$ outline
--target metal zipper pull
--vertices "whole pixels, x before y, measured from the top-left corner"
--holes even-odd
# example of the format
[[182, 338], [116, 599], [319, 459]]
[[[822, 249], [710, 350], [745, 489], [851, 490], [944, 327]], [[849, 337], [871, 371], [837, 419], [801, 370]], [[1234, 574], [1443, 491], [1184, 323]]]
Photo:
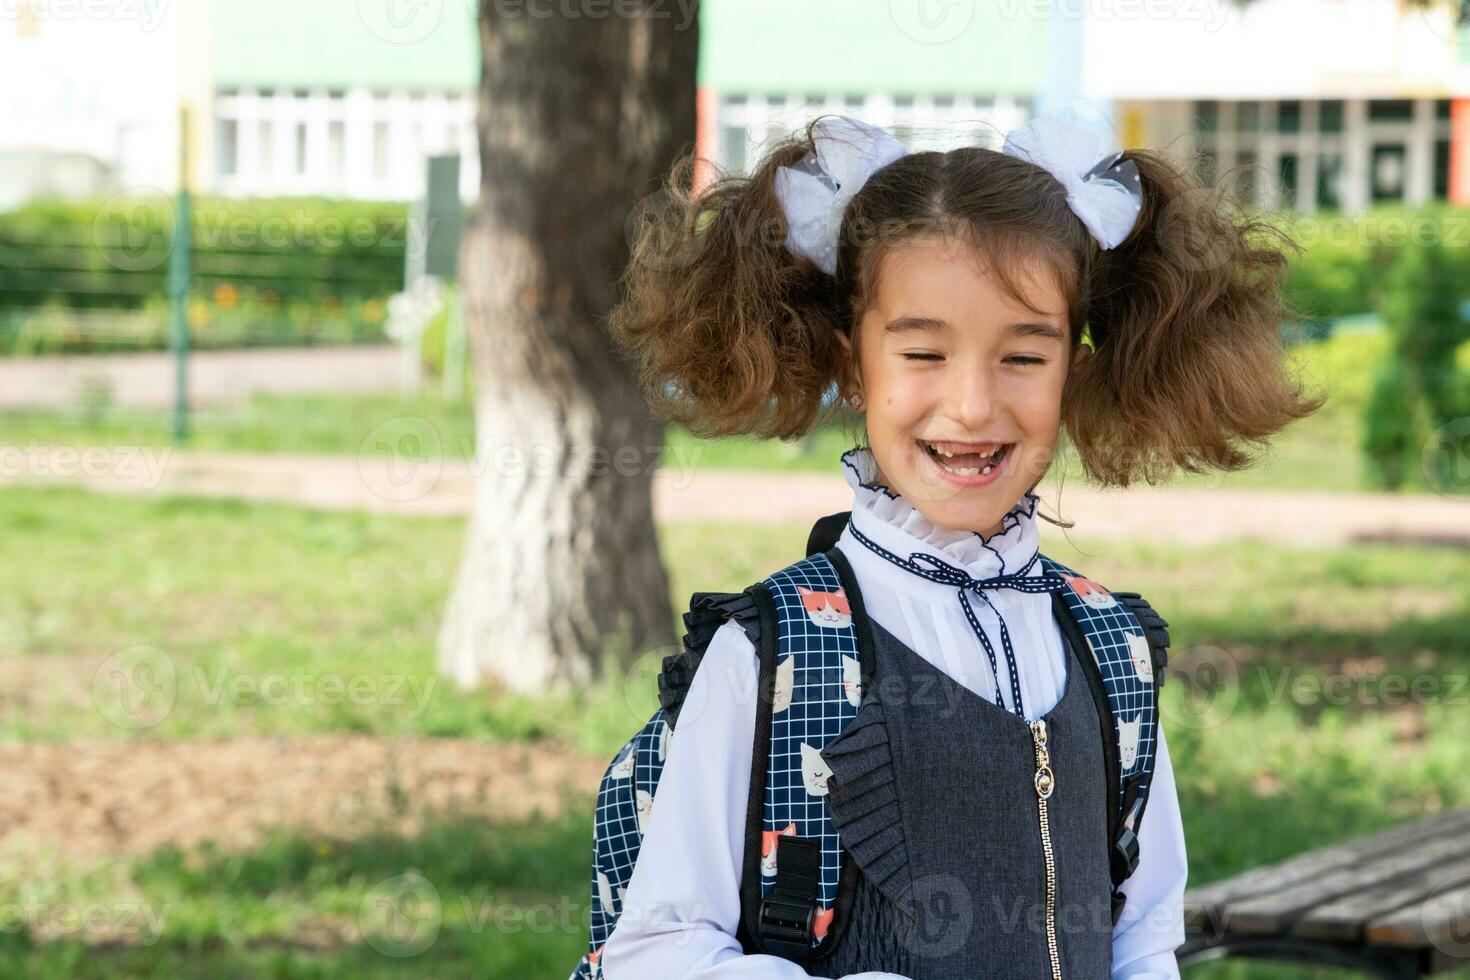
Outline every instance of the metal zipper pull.
[[1035, 746], [1036, 770], [1033, 778], [1038, 798], [1038, 811], [1040, 831], [1045, 861], [1046, 895], [1045, 918], [1052, 980], [1062, 980], [1055, 922], [1056, 889], [1055, 864], [1049, 830], [1047, 803], [1055, 788], [1055, 777], [1050, 765], [1046, 724], [1042, 718], [1029, 723]]

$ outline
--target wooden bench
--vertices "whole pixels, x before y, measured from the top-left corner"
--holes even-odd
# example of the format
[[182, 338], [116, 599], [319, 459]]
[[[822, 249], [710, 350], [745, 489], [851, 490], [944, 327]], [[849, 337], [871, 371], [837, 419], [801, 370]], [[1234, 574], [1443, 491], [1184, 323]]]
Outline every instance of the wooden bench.
[[[1181, 966], [1229, 955], [1344, 966], [1387, 979], [1425, 976], [1470, 966], [1470, 810], [1465, 808], [1309, 853], [1190, 891], [1185, 896], [1186, 943], [1177, 950]], [[1269, 825], [1255, 832], [1269, 835]]]

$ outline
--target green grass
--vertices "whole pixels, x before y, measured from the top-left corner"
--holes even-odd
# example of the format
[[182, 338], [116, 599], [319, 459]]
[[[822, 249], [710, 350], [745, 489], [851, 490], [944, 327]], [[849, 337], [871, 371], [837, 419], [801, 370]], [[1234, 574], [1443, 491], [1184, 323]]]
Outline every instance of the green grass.
[[[428, 395], [412, 399], [384, 396], [323, 395], [319, 396], [257, 396], [239, 410], [197, 413], [188, 448], [225, 451], [346, 455], [400, 453], [469, 459], [475, 450], [471, 405]], [[1387, 334], [1373, 331], [1343, 332], [1326, 341], [1290, 348], [1293, 370], [1311, 390], [1331, 393], [1323, 410], [1291, 426], [1264, 449], [1256, 451], [1257, 463], [1245, 471], [1229, 474], [1179, 475], [1172, 486], [1345, 491], [1370, 489], [1359, 447], [1362, 411], [1375, 363], [1386, 354]], [[853, 443], [852, 434], [833, 424], [789, 443], [743, 437], [701, 441], [677, 426], [668, 429], [663, 459], [666, 466], [836, 473], [838, 456]], [[0, 411], [8, 445], [115, 446], [161, 446], [170, 444], [170, 420], [166, 412], [127, 410], [95, 401], [68, 411]], [[1064, 443], [1047, 481], [1086, 482], [1075, 452]], [[1410, 469], [1407, 491], [1431, 490], [1416, 466]]]
[[[455, 569], [463, 526], [458, 520], [309, 512], [284, 506], [179, 498], [106, 497], [65, 489], [0, 490], [0, 652], [56, 682], [0, 702], [0, 734], [12, 743], [287, 735], [343, 731], [498, 740], [565, 739], [594, 757], [607, 757], [656, 704], [649, 675], [634, 671], [631, 686], [546, 699], [462, 693], [434, 679], [434, 629]], [[1470, 551], [1372, 544], [1300, 551], [1243, 542], [1198, 548], [1073, 538], [1047, 540], [1049, 554], [1113, 587], [1142, 591], [1171, 623], [1173, 672], [1164, 692], [1164, 717], [1185, 815], [1192, 885], [1400, 821], [1470, 802], [1470, 690], [1455, 687], [1470, 671]], [[71, 930], [0, 929], [0, 975], [381, 977], [405, 972], [506, 977], [563, 977], [582, 950], [591, 804], [582, 799], [556, 818], [501, 825], [430, 812], [416, 838], [385, 830], [341, 838], [276, 834], [246, 853], [165, 848], [149, 854], [67, 866], [38, 854], [0, 863], [0, 907], [151, 909], [163, 923], [158, 935], [92, 946]], [[677, 600], [695, 590], [737, 589], [795, 557], [806, 528], [669, 524], [659, 530]], [[97, 662], [143, 645], [168, 656], [177, 682], [170, 712], [142, 727], [115, 723], [108, 710], [85, 710]], [[290, 672], [404, 680], [405, 689], [428, 692], [421, 702], [349, 704], [209, 697], [220, 671], [249, 680]], [[1324, 977], [1348, 975], [1234, 963], [1191, 969], [1191, 977]], [[416, 955], [398, 956], [423, 932], [421, 879], [434, 885], [435, 941]], [[1439, 694], [1413, 701], [1385, 685], [1383, 678], [1438, 685]], [[1190, 680], [1221, 664], [1231, 680], [1204, 698]], [[1341, 704], [1317, 685], [1360, 675], [1369, 678]], [[555, 925], [535, 931], [519, 914], [552, 915]], [[405, 895], [383, 884], [416, 872]], [[402, 922], [381, 920], [393, 908], [408, 909]]]

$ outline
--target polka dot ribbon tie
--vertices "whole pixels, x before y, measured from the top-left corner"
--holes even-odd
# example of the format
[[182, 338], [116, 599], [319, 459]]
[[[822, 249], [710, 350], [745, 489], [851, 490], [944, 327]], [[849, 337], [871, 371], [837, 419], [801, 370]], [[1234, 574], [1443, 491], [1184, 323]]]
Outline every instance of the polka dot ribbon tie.
[[1030, 558], [1018, 571], [984, 578], [975, 578], [962, 569], [929, 554], [914, 551], [907, 559], [890, 552], [860, 532], [855, 525], [849, 525], [854, 537], [871, 550], [892, 563], [928, 580], [955, 587], [968, 622], [987, 653], [996, 685], [997, 697], [1001, 707], [1005, 707], [1000, 691], [997, 657], [993, 645], [978, 621], [968, 593], [973, 592], [990, 607], [998, 621], [1003, 650], [1007, 663], [1012, 699], [1012, 711], [1024, 720], [1024, 710], [1013, 648], [1004, 618], [986, 593], [986, 590], [1009, 589], [1032, 594], [1059, 591], [1068, 587], [1061, 575], [1049, 572], [1036, 576], [1028, 575], [1029, 571], [1039, 558], [1039, 552], [1033, 552]]

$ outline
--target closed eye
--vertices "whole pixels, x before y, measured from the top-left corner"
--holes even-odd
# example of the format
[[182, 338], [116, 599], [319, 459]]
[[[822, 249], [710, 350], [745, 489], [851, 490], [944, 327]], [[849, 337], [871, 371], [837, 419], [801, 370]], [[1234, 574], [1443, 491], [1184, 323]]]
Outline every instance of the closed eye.
[[1021, 364], [1044, 364], [1046, 359], [1019, 355], [1007, 358], [1008, 361]]
[[917, 361], [934, 361], [942, 359], [942, 355], [930, 352], [903, 352], [903, 356], [906, 360]]

